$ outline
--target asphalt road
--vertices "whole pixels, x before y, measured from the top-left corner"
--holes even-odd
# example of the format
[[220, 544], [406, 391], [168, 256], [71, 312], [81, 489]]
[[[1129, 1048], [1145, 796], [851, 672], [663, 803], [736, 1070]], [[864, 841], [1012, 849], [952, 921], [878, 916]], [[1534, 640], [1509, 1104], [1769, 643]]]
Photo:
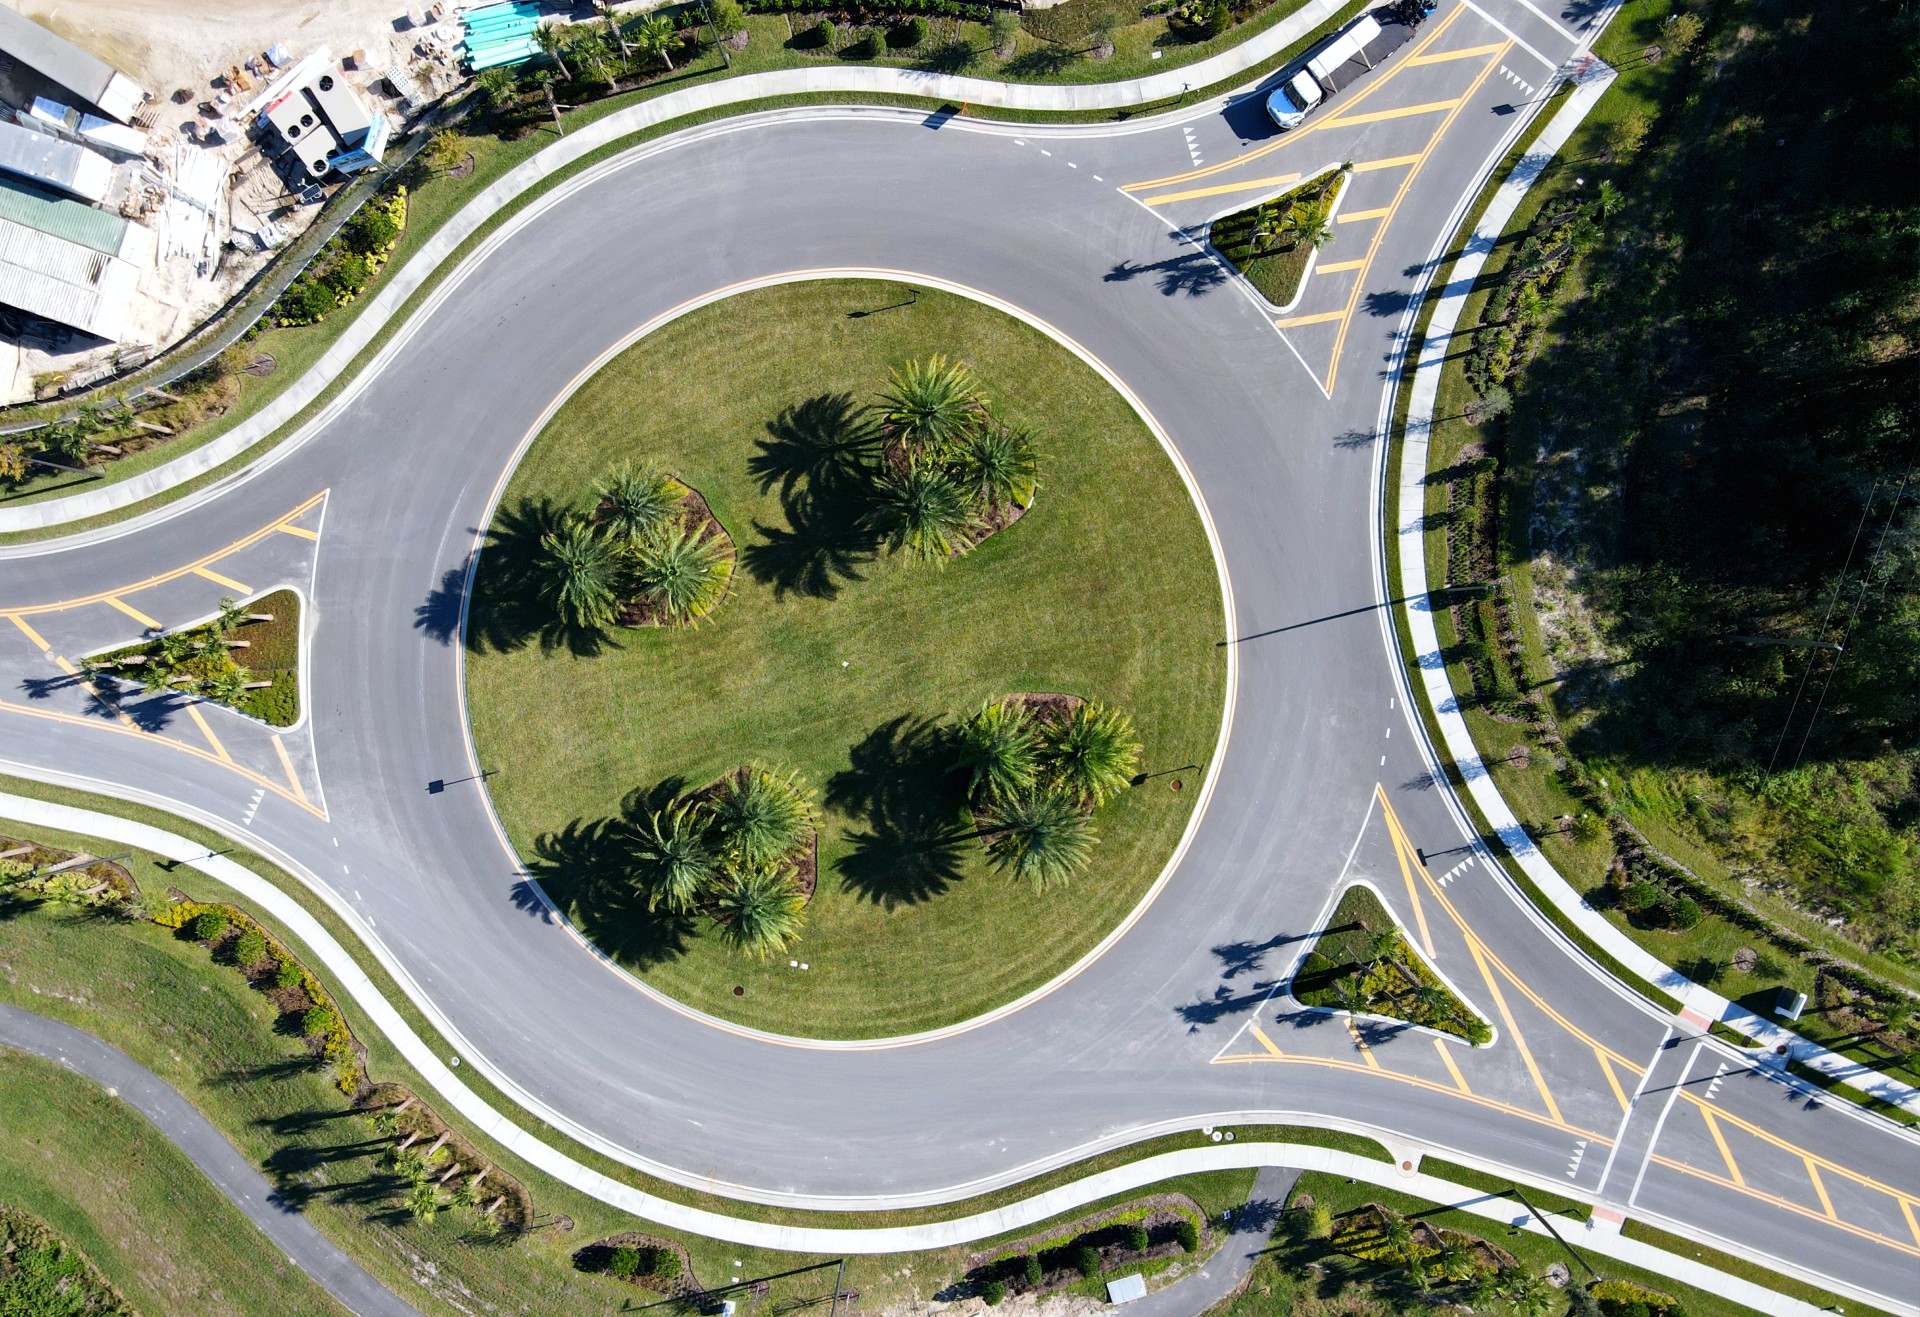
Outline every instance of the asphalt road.
[[[1336, 1123], [1502, 1165], [1890, 1296], [1911, 1294], [1920, 1263], [1920, 1143], [1891, 1127], [1778, 1085], [1722, 1044], [1700, 1040], [1624, 990], [1567, 947], [1495, 869], [1472, 860], [1450, 792], [1436, 784], [1396, 671], [1376, 558], [1381, 413], [1413, 288], [1570, 42], [1520, 0], [1444, 5], [1415, 41], [1285, 139], [1242, 103], [1112, 128], [1031, 130], [876, 111], [819, 111], [733, 120], [635, 150], [621, 170], [552, 199], [466, 275], [326, 433], [256, 474], [94, 544], [7, 552], [0, 607], [25, 625], [0, 628], [0, 728], [6, 760], [153, 792], [285, 855], [356, 910], [450, 1022], [466, 1055], [629, 1164], [750, 1199], [863, 1206], [947, 1200], [1159, 1129], [1247, 1119]], [[1237, 699], [1213, 799], [1167, 892], [1109, 953], [1040, 1001], [989, 1026], [892, 1050], [831, 1048], [754, 1038], [668, 1006], [592, 956], [543, 908], [499, 839], [474, 771], [460, 698], [459, 587], [497, 487], [527, 429], [584, 365], [655, 314], [744, 279], [840, 267], [910, 272], [1002, 297], [1069, 336], [1126, 381], [1177, 446], [1203, 494], [1232, 580]], [[255, 588], [290, 580], [311, 598], [308, 721], [277, 739], [225, 711], [132, 703], [128, 728], [62, 675], [55, 661], [140, 632], [122, 605], [178, 623], [210, 610], [224, 587], [195, 573], [121, 590], [194, 562]], [[1500, 1031], [1486, 1050], [1298, 1010], [1276, 992], [1331, 896], [1352, 876], [1372, 879], [1436, 964]], [[1275, 325], [1181, 229], [1345, 159], [1359, 166], [1308, 293]], [[220, 551], [298, 508], [287, 530]]]
[[363, 1317], [417, 1317], [417, 1310], [379, 1283], [326, 1238], [298, 1211], [285, 1205], [268, 1181], [177, 1090], [117, 1049], [76, 1028], [18, 1008], [0, 1005], [0, 1045], [57, 1062], [97, 1083], [133, 1107], [190, 1160], [269, 1241], [345, 1307]]

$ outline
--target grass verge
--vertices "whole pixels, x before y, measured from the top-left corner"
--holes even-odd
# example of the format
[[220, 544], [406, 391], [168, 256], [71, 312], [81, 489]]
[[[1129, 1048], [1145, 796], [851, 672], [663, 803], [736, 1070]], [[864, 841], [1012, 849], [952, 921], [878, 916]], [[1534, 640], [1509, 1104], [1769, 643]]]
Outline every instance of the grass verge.
[[1293, 304], [1318, 244], [1310, 239], [1323, 230], [1347, 178], [1345, 171], [1331, 169], [1284, 193], [1211, 222], [1207, 241], [1277, 310]]
[[1292, 995], [1304, 1005], [1333, 1010], [1349, 1009], [1443, 1031], [1479, 1045], [1491, 1041], [1491, 1026], [1473, 1012], [1438, 976], [1411, 945], [1375, 893], [1368, 887], [1356, 884], [1345, 891], [1322, 932], [1304, 958], [1291, 986]]

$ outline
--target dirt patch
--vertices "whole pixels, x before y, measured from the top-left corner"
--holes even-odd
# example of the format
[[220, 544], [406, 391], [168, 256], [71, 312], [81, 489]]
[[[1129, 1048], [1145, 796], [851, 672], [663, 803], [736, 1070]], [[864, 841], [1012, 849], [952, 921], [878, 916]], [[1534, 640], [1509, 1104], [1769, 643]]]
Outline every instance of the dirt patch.
[[246, 365], [241, 368], [243, 373], [256, 377], [264, 377], [272, 374], [277, 368], [277, 360], [273, 354], [264, 351], [256, 354]]

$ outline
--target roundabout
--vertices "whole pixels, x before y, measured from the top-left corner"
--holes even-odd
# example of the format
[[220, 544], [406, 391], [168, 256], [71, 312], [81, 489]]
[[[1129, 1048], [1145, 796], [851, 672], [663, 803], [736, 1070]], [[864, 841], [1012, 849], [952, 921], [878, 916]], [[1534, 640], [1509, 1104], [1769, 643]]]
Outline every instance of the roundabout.
[[[490, 242], [320, 431], [233, 482], [88, 542], [8, 555], [0, 643], [9, 765], [158, 802], [277, 857], [356, 930], [475, 1073], [618, 1178], [628, 1166], [676, 1185], [786, 1209], [883, 1210], [950, 1202], [1162, 1132], [1256, 1120], [1333, 1126], [1513, 1175], [1886, 1295], [1904, 1294], [1919, 1247], [1899, 1214], [1915, 1195], [1913, 1141], [1836, 1103], [1802, 1105], [1739, 1054], [1616, 983], [1556, 932], [1490, 861], [1429, 754], [1393, 644], [1379, 523], [1388, 426], [1414, 306], [1472, 196], [1524, 123], [1489, 77], [1538, 46], [1537, 79], [1570, 53], [1516, 4], [1454, 7], [1309, 133], [1264, 133], [1229, 103], [1111, 129], [987, 126], [910, 111], [807, 110], [741, 118], [623, 155]], [[462, 694], [502, 476], [560, 399], [652, 319], [784, 271], [880, 269], [979, 290], [1057, 329], [1107, 370], [1176, 445], [1233, 579], [1231, 630], [1207, 607], [1198, 678], [1173, 695], [1217, 718], [1224, 689], [1235, 694], [1221, 752], [1156, 745], [1142, 691], [1093, 689], [1140, 719], [1147, 771], [1212, 760], [1211, 795], [1162, 892], [1129, 920], [1124, 898], [1085, 936], [1112, 939], [1102, 955], [1017, 1012], [976, 1013], [1053, 978], [1084, 940], [956, 1013], [978, 1026], [905, 1041], [885, 1018], [824, 1043], [773, 1037], [688, 986], [681, 1004], [650, 993], [549, 903], [560, 891], [496, 829], [489, 793], [525, 851], [576, 818], [609, 818], [627, 790], [679, 773], [695, 786], [747, 759], [802, 759], [808, 747], [680, 747], [677, 763], [600, 765], [578, 809], [517, 814], [491, 753], [554, 756], [506, 727]], [[28, 701], [15, 688], [54, 671], [51, 658], [125, 641], [128, 619], [105, 598], [186, 621], [217, 586], [154, 573], [186, 565], [310, 592], [308, 726], [270, 741], [214, 710], [201, 729], [161, 702], [129, 730], [69, 686]], [[1490, 1048], [1357, 1030], [1334, 1014], [1288, 1011], [1285, 984], [1337, 892], [1363, 877], [1391, 895], [1422, 955], [1499, 1031]], [[1303, 304], [1277, 326], [1189, 236], [1205, 218], [1350, 158], [1358, 167]], [[827, 743], [840, 755], [898, 712], [953, 717], [994, 696], [1073, 683], [1017, 664], [855, 716]], [[671, 454], [745, 551], [754, 538], [691, 452]], [[750, 614], [736, 596], [702, 629], [648, 632], [640, 647], [714, 639]], [[982, 567], [1045, 526], [1046, 476], [1033, 512], [976, 551]], [[1805, 1163], [1838, 1185], [1831, 1214], [1784, 1185]], [[1187, 821], [1171, 810], [1156, 822], [1162, 858]], [[592, 482], [597, 457], [553, 489]]]

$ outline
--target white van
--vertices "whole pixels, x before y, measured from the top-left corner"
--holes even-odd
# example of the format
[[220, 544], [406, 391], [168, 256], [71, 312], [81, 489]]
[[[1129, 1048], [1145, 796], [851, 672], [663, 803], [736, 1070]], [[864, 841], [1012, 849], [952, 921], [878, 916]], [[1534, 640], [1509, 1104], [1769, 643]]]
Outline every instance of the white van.
[[1284, 81], [1267, 97], [1266, 110], [1279, 128], [1288, 131], [1303, 122], [1309, 112], [1326, 98], [1323, 85], [1338, 68], [1358, 55], [1364, 60], [1364, 49], [1382, 35], [1381, 25], [1369, 14], [1365, 14], [1310, 52], [1303, 68]]

